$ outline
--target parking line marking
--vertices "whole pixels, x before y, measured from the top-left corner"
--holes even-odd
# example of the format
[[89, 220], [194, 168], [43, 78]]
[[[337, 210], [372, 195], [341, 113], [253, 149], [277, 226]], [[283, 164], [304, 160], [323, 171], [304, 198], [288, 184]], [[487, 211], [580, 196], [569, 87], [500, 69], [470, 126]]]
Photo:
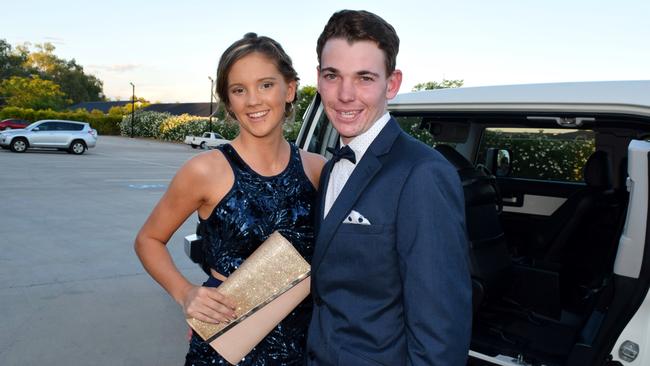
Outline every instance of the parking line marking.
[[172, 180], [168, 178], [163, 178], [161, 179], [104, 179], [104, 182], [168, 182]]
[[147, 164], [159, 166], [162, 166], [177, 169], [180, 167], [176, 166], [170, 165], [152, 162], [138, 159], [127, 158], [106, 154], [100, 153], [96, 153], [97, 155], [101, 155], [109, 157], [115, 159], [130, 161]]

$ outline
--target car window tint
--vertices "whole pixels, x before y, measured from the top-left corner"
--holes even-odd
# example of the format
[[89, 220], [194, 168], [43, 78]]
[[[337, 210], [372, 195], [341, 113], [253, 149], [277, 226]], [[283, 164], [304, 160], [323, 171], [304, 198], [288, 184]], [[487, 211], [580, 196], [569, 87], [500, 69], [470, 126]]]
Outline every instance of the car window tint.
[[319, 119], [316, 123], [314, 130], [313, 135], [309, 143], [307, 150], [311, 152], [317, 153], [321, 153], [325, 148], [323, 145], [325, 144], [325, 140], [332, 128], [327, 117], [326, 113], [322, 112]]
[[84, 125], [83, 124], [75, 123], [65, 123], [65, 129], [71, 131], [78, 131], [82, 130]]
[[422, 116], [415, 116], [411, 115], [407, 116], [400, 116], [392, 113], [393, 118], [395, 118], [404, 132], [405, 132], [429, 146], [435, 147], [436, 145], [443, 144], [455, 147], [457, 142], [446, 141], [446, 140], [434, 137], [430, 132], [428, 128], [428, 121], [426, 117]]
[[510, 177], [543, 180], [573, 182], [583, 182], [583, 168], [588, 158], [595, 150], [595, 136], [593, 131], [589, 130], [533, 128], [487, 128], [482, 135], [477, 158], [478, 163], [484, 163], [487, 149], [492, 148], [508, 150], [510, 154]]
[[46, 122], [37, 126], [39, 129], [39, 131], [50, 131], [54, 130], [54, 122]]

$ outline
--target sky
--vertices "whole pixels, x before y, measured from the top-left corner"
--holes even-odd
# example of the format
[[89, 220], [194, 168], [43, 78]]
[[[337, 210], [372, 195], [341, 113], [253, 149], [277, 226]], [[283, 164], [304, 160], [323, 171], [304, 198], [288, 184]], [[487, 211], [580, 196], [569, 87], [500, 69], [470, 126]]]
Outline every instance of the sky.
[[131, 83], [135, 84], [136, 95], [153, 102], [210, 102], [210, 76], [214, 78], [220, 55], [228, 46], [248, 32], [269, 36], [280, 42], [291, 57], [303, 85], [316, 85], [316, 41], [331, 13], [343, 9], [364, 9], [378, 14], [394, 26], [401, 40], [397, 66], [404, 74], [401, 92], [408, 92], [418, 83], [448, 79], [463, 79], [465, 86], [604, 80], [631, 80], [650, 79], [650, 0], [529, 0], [383, 1], [313, 1], [129, 0], [96, 1], [60, 0], [0, 0], [2, 17], [0, 36], [14, 46], [27, 42], [34, 44], [49, 42], [56, 46], [55, 55], [65, 59], [74, 59], [88, 72], [103, 81], [105, 95], [111, 100], [129, 100], [132, 92]]

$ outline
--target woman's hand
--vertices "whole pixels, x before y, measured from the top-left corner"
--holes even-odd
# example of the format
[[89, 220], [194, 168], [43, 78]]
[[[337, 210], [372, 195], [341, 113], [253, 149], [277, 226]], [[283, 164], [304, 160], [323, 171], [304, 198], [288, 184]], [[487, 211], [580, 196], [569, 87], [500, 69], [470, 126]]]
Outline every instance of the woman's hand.
[[192, 286], [186, 293], [182, 300], [181, 305], [186, 317], [190, 317], [208, 323], [227, 323], [236, 318], [234, 310], [237, 308], [233, 302], [215, 288], [199, 286]]

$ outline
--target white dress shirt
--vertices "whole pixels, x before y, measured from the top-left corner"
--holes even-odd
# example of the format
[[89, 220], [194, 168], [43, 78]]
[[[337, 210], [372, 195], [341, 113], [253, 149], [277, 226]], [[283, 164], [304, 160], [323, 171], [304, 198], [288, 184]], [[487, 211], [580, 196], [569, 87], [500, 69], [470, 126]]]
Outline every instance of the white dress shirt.
[[[386, 125], [390, 119], [390, 115], [387, 111], [383, 116], [378, 119], [367, 131], [353, 138], [348, 145], [355, 152], [356, 164], [346, 159], [342, 159], [335, 163], [330, 175], [326, 191], [324, 213], [325, 218], [332, 207], [349, 178], [352, 174], [356, 166], [361, 160], [368, 148]], [[340, 139], [340, 147], [344, 147], [343, 141]]]

